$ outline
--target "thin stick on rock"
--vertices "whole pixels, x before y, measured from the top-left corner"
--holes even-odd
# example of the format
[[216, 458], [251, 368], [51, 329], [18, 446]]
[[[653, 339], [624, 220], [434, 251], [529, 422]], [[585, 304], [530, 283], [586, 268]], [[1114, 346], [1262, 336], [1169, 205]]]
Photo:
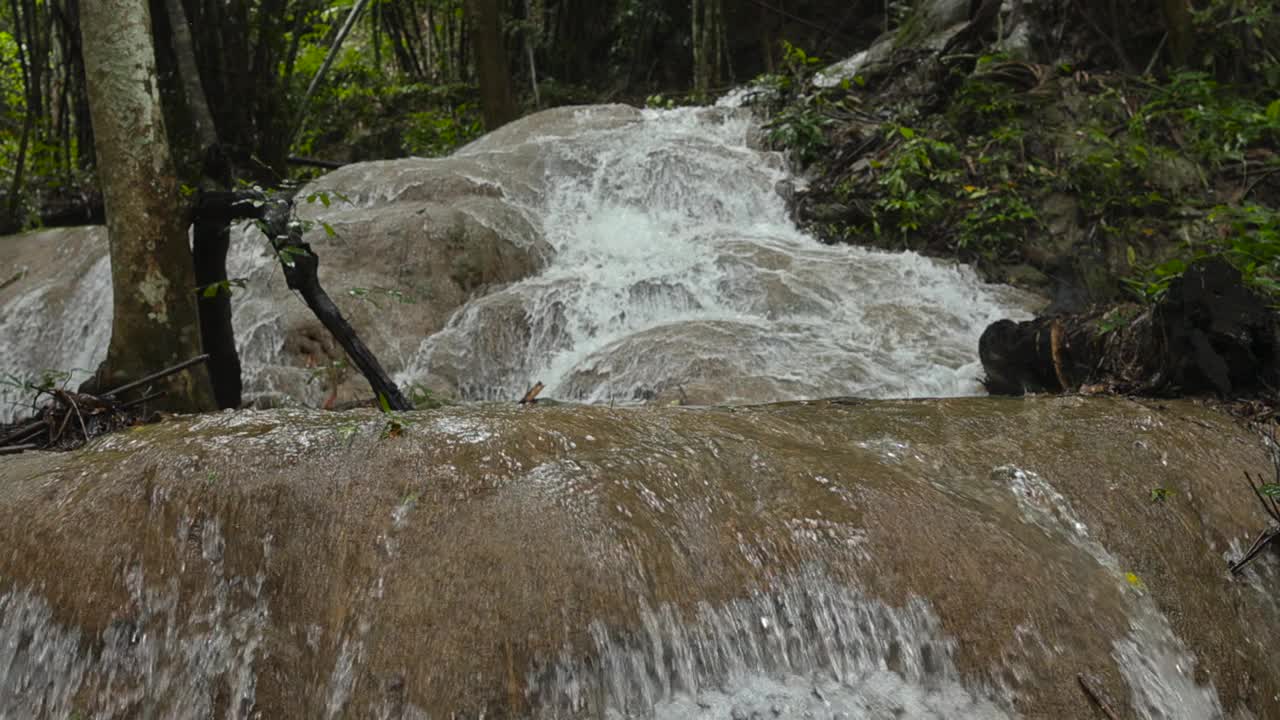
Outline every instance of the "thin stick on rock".
[[1097, 681], [1081, 673], [1077, 675], [1078, 683], [1087, 696], [1103, 714], [1109, 720], [1119, 720], [1118, 716], [1103, 697], [1102, 689], [1095, 687]]
[[209, 359], [210, 354], [201, 355], [140, 379], [121, 386], [102, 394], [103, 398], [112, 397], [132, 390], [181, 371]]
[[529, 389], [519, 402], [522, 405], [536, 403], [538, 394], [546, 387], [539, 381]]

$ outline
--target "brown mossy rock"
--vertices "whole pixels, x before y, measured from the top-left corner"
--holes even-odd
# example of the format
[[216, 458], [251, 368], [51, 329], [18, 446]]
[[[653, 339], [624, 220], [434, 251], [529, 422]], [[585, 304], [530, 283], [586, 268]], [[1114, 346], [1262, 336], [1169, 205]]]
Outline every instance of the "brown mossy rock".
[[[538, 688], [533, 679], [563, 658], [584, 682], [584, 702], [598, 702], [593, 681], [608, 662], [596, 642], [600, 628], [642, 652], [653, 644], [643, 608], [667, 608], [692, 629], [705, 609], [725, 609], [777, 583], [806, 582], [808, 567], [895, 609], [927, 602], [950, 643], [959, 678], [1008, 686], [1019, 718], [1088, 718], [1093, 711], [1075, 676], [1095, 674], [1121, 717], [1133, 717], [1131, 678], [1152, 670], [1215, 687], [1226, 717], [1276, 717], [1280, 709], [1280, 610], [1266, 589], [1278, 577], [1274, 558], [1263, 558], [1240, 580], [1227, 573], [1224, 551], [1254, 535], [1265, 518], [1241, 481], [1238, 493], [1223, 481], [1271, 464], [1258, 438], [1234, 421], [1190, 402], [1173, 401], [1162, 411], [1120, 399], [1070, 397], [1012, 402], [985, 398], [874, 402], [825, 401], [728, 409], [476, 406], [408, 414], [402, 435], [384, 438], [385, 417], [367, 412], [247, 411], [183, 418], [107, 437], [80, 451], [0, 457], [0, 648], [16, 661], [0, 663], [0, 717], [217, 717], [242, 715], [278, 719], [401, 717], [578, 717], [553, 711], [564, 684]], [[1170, 636], [1195, 658], [1195, 667], [1130, 666], [1116, 651], [1146, 611], [1167, 618]], [[1171, 491], [1166, 502], [1151, 502], [1153, 485]], [[605, 717], [603, 708], [588, 706], [582, 716]]]

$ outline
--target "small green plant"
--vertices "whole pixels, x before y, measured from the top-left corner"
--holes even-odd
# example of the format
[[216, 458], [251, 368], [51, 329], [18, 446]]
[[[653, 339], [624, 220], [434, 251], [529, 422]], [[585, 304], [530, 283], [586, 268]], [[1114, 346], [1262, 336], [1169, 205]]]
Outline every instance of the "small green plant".
[[1154, 303], [1164, 296], [1173, 280], [1179, 277], [1186, 271], [1188, 264], [1186, 260], [1179, 258], [1175, 258], [1149, 268], [1139, 268], [1139, 273], [1136, 277], [1124, 278], [1123, 282], [1145, 303]]
[[337, 431], [338, 437], [350, 446], [359, 430], [359, 425], [353, 422], [349, 422], [338, 426]]
[[1166, 501], [1173, 493], [1170, 489], [1162, 487], [1158, 487], [1151, 489], [1150, 494], [1151, 501], [1158, 503]]
[[415, 303], [414, 299], [402, 291], [394, 288], [374, 287], [376, 288], [352, 287], [347, 292], [349, 296], [368, 302], [376, 308], [382, 309], [383, 305], [378, 301], [378, 297], [385, 297], [396, 303], [410, 305]]
[[437, 409], [450, 403], [445, 400], [437, 397], [432, 390], [418, 383], [412, 383], [407, 387], [409, 399], [416, 410], [426, 410]]
[[889, 141], [898, 143], [885, 163], [873, 163], [881, 172], [876, 183], [884, 196], [873, 206], [873, 230], [877, 235], [903, 238], [939, 221], [950, 207], [949, 197], [944, 192], [958, 183], [960, 154], [953, 145], [918, 134], [913, 128], [897, 125], [888, 132]]
[[412, 423], [400, 413], [393, 411], [386, 395], [379, 393], [378, 398], [379, 406], [386, 419], [379, 436], [383, 440], [401, 437]]
[[1125, 327], [1129, 325], [1136, 318], [1136, 312], [1129, 308], [1122, 307], [1114, 309], [1106, 314], [1097, 321], [1097, 334], [1100, 336], [1105, 335]]
[[203, 298], [213, 298], [224, 293], [229, 296], [233, 293], [233, 288], [240, 289], [247, 287], [247, 281], [243, 278], [234, 278], [220, 281], [206, 285], [197, 287], [197, 290]]
[[825, 128], [832, 122], [810, 103], [790, 104], [765, 125], [768, 141], [773, 147], [788, 150], [803, 165], [808, 165], [819, 157], [829, 146]]

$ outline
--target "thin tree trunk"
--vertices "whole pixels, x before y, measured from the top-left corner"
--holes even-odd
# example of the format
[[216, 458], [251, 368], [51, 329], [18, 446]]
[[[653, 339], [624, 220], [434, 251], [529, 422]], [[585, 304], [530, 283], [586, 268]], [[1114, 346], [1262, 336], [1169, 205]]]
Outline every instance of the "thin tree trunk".
[[533, 25], [531, 0], [525, 0], [525, 26], [524, 41], [529, 67], [530, 79], [535, 109], [541, 106], [533, 42]]
[[[98, 172], [106, 203], [114, 300], [112, 334], [106, 359], [89, 385], [99, 388], [113, 387], [200, 355], [194, 279], [186, 229], [180, 214], [175, 174], [160, 103], [148, 3], [137, 0], [94, 0], [81, 7], [81, 28], [90, 108], [97, 144]], [[202, 369], [171, 376], [156, 384], [167, 393], [160, 403], [172, 410], [201, 410], [213, 407], [209, 378]]]
[[11, 224], [15, 230], [21, 230], [25, 224], [24, 219], [19, 217], [19, 211], [21, 207], [22, 189], [24, 174], [26, 155], [35, 119], [34, 114], [28, 112], [25, 116], [14, 170], [14, 174], [9, 193], [7, 212], [8, 223], [0, 223], [0, 226]]
[[516, 118], [516, 113], [506, 52], [503, 43], [500, 9], [498, 0], [469, 0], [476, 65], [479, 79], [482, 111], [487, 131], [492, 131]]
[[1168, 45], [1173, 67], [1185, 67], [1191, 55], [1193, 41], [1192, 18], [1188, 0], [1164, 0], [1163, 5], [1165, 25], [1168, 33]]
[[168, 14], [173, 35], [173, 47], [177, 62], [180, 79], [194, 131], [202, 154], [217, 142], [216, 130], [199, 74], [190, 27], [181, 0], [165, 0], [165, 7]]
[[312, 79], [302, 100], [298, 119], [289, 142], [290, 149], [296, 141], [305, 125], [311, 98], [336, 58], [341, 46], [370, 0], [357, 0], [356, 5], [352, 8], [316, 74]]

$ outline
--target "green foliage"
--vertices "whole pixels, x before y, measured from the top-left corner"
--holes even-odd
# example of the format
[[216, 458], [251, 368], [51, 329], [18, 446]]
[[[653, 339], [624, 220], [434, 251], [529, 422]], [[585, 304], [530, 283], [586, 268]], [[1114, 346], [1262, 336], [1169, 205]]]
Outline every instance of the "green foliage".
[[478, 105], [470, 101], [450, 108], [434, 108], [411, 114], [403, 135], [403, 144], [406, 152], [417, 156], [430, 157], [443, 156], [483, 134], [483, 124]]
[[1151, 488], [1150, 494], [1151, 500], [1158, 503], [1166, 501], [1173, 493], [1170, 489], [1162, 487]]
[[1165, 84], [1158, 86], [1151, 99], [1136, 112], [1129, 124], [1129, 131], [1137, 138], [1147, 139], [1162, 129], [1166, 132], [1175, 127], [1179, 136], [1176, 142], [1180, 150], [1189, 152], [1200, 162], [1216, 167], [1228, 161], [1241, 161], [1247, 149], [1262, 145], [1274, 146], [1280, 143], [1280, 99], [1266, 105], [1222, 86], [1205, 73], [1189, 72], [1175, 75]]
[[1280, 301], [1280, 212], [1273, 208], [1254, 203], [1249, 203], [1242, 206], [1219, 206], [1210, 213], [1210, 219], [1219, 222], [1222, 231], [1211, 247], [1210, 253], [1220, 254], [1241, 271], [1246, 283], [1273, 301]]
[[380, 439], [384, 440], [401, 437], [412, 423], [407, 417], [400, 413], [393, 411], [386, 395], [379, 393], [377, 399], [381, 410], [386, 418], [384, 425], [380, 433]]
[[419, 383], [411, 383], [407, 388], [408, 394], [408, 398], [416, 410], [429, 410], [441, 408], [450, 404], [447, 400], [442, 399], [436, 396], [432, 390]]
[[232, 288], [242, 289], [247, 286], [247, 281], [242, 278], [237, 278], [220, 281], [202, 286], [197, 287], [197, 291], [205, 298], [214, 298], [221, 294], [231, 295], [233, 292]]
[[942, 219], [949, 207], [948, 189], [956, 184], [959, 178], [959, 153], [953, 145], [918, 134], [914, 129], [899, 125], [888, 132], [889, 141], [897, 143], [887, 161], [877, 168], [881, 170], [877, 183], [884, 194], [873, 208], [874, 231], [878, 235], [895, 235], [902, 239]]
[[1135, 318], [1137, 314], [1133, 309], [1129, 307], [1122, 306], [1112, 310], [1099, 319], [1097, 323], [1097, 334], [1100, 336], [1105, 335], [1128, 326]]
[[765, 125], [768, 141], [774, 147], [787, 149], [804, 166], [816, 160], [830, 145], [824, 129], [832, 122], [810, 103], [789, 105]]
[[1275, 54], [1280, 42], [1280, 4], [1275, 0], [1209, 0], [1192, 4], [1193, 26], [1200, 56], [1192, 60], [1202, 68], [1220, 77], [1229, 77], [1237, 81], [1262, 81], [1262, 85], [1273, 90], [1280, 87], [1280, 63]]
[[1167, 291], [1172, 281], [1183, 274], [1188, 266], [1188, 261], [1181, 258], [1175, 258], [1148, 268], [1138, 268], [1139, 272], [1136, 276], [1122, 279], [1124, 283], [1142, 300], [1149, 303], [1159, 300]]
[[986, 260], [999, 261], [1017, 252], [1025, 240], [1027, 228], [1039, 223], [1037, 213], [1018, 191], [1014, 183], [1007, 183], [991, 188], [978, 188], [967, 186], [961, 189], [969, 199], [975, 201], [961, 221], [956, 244], [958, 249], [975, 248]]
[[980, 57], [974, 74], [965, 77], [947, 110], [948, 118], [953, 126], [961, 132], [974, 133], [986, 132], [993, 128], [1004, 126], [1027, 111], [1030, 106], [1029, 96], [1008, 83], [999, 81], [994, 72], [1008, 58], [1000, 53]]

